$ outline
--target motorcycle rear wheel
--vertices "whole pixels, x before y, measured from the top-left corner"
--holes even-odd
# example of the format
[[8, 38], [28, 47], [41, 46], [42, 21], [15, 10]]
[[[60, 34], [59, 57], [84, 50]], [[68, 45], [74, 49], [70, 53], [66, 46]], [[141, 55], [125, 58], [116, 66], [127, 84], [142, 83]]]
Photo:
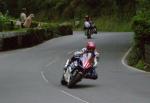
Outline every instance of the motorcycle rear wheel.
[[87, 30], [87, 39], [91, 39], [91, 31], [89, 30]]

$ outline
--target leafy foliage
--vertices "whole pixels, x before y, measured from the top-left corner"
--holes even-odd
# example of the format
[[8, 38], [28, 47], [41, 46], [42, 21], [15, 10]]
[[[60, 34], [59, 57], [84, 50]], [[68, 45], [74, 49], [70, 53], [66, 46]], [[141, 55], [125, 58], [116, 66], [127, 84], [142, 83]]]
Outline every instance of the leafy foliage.
[[141, 57], [140, 53], [139, 48], [133, 47], [131, 52], [130, 53], [127, 58], [127, 61], [128, 65], [134, 66], [135, 65], [136, 65]]
[[14, 26], [10, 24], [12, 23], [11, 22], [8, 16], [2, 15], [0, 15], [0, 31], [7, 30], [11, 29], [11, 26]]
[[143, 1], [139, 1], [139, 6], [140, 10], [137, 11], [137, 15], [134, 17], [132, 26], [135, 33], [135, 42], [137, 45], [135, 46], [140, 46], [141, 43], [142, 45], [144, 41], [148, 42], [150, 39], [150, 1], [148, 0], [141, 0]]
[[[134, 65], [138, 63], [141, 67], [141, 63], [137, 62], [141, 59], [144, 60], [145, 56], [145, 46], [144, 48], [145, 43], [149, 43], [150, 45], [150, 1], [148, 0], [137, 0], [138, 4], [139, 5], [137, 5], [139, 9], [137, 10], [137, 14], [133, 19], [132, 27], [135, 33], [134, 38], [134, 48], [137, 48], [133, 50], [129, 56], [128, 61], [129, 59], [130, 65], [133, 65], [134, 63]], [[137, 53], [138, 55], [138, 56], [136, 55]]]
[[130, 18], [135, 14], [135, 7], [136, 3], [134, 2], [137, 0], [27, 0], [5, 0], [6, 3], [9, 10], [12, 15], [18, 15], [22, 7], [23, 8], [27, 8], [29, 14], [30, 13], [32, 12], [36, 14], [38, 13], [43, 14], [44, 11], [44, 13], [43, 17], [48, 16], [48, 19], [56, 19], [65, 18], [69, 19], [75, 17], [75, 16], [82, 17], [86, 14], [88, 14], [92, 16], [100, 16], [104, 15], [108, 16], [117, 15], [122, 15], [117, 17], [121, 17]]
[[136, 66], [136, 67], [140, 69], [144, 69], [145, 68], [145, 64], [143, 60], [139, 60]]

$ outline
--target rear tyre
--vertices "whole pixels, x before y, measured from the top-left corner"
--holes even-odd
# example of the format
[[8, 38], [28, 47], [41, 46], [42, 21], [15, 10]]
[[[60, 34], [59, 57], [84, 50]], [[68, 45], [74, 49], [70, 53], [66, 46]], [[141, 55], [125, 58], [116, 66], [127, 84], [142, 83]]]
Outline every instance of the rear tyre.
[[91, 39], [91, 36], [88, 36], [87, 39]]
[[87, 39], [91, 39], [91, 35], [89, 33], [87, 36]]
[[91, 39], [91, 30], [88, 30], [87, 33], [87, 39]]

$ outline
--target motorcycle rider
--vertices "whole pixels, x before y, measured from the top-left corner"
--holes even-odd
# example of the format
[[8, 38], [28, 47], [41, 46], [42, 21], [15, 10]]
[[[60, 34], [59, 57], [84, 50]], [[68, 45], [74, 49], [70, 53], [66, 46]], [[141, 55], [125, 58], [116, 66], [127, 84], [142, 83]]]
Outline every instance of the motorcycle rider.
[[97, 30], [96, 26], [91, 17], [89, 17], [90, 29], [91, 29], [93, 33], [97, 34]]
[[90, 18], [87, 14], [85, 17], [84, 25], [84, 29], [90, 29], [91, 25], [90, 22]]
[[95, 24], [92, 19], [92, 18], [87, 15], [85, 17], [84, 26], [84, 30], [90, 30], [88, 31], [92, 34], [94, 34], [92, 33], [97, 34], [97, 29]]
[[64, 67], [64, 70], [66, 70], [70, 63], [78, 59], [78, 57], [84, 55], [82, 54], [91, 52], [94, 59], [93, 67], [92, 67], [91, 71], [89, 71], [86, 75], [85, 73], [85, 78], [94, 79], [94, 80], [98, 78], [98, 76], [95, 69], [96, 69], [99, 58], [99, 54], [96, 50], [96, 46], [94, 42], [90, 41], [89, 43], [88, 41], [86, 47], [82, 49], [79, 51], [75, 52], [71, 59], [68, 59]]

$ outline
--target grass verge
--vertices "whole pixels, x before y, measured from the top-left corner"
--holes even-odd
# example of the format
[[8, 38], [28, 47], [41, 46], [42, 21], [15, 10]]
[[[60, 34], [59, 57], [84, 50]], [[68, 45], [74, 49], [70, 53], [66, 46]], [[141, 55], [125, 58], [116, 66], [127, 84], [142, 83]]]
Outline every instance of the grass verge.
[[[119, 19], [113, 16], [112, 17], [108, 17], [104, 16], [106, 17], [94, 18], [93, 20], [95, 23], [98, 31], [102, 31], [113, 32], [128, 32], [132, 31], [131, 27], [131, 23], [130, 21], [122, 20], [117, 20]], [[83, 26], [84, 22], [83, 24], [84, 21], [80, 19], [79, 18], [79, 22], [78, 25], [75, 25], [75, 21], [72, 20], [71, 22], [72, 22], [74, 26], [74, 30], [81, 31], [79, 30], [83, 30]]]

